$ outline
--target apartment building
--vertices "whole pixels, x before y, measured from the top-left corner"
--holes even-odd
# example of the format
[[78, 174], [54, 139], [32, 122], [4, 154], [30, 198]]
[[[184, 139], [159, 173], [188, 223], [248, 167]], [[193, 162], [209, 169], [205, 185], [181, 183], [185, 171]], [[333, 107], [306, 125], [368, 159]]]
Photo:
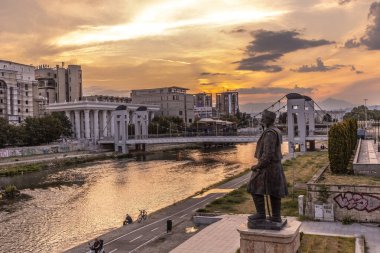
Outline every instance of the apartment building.
[[38, 82], [38, 96], [45, 98], [46, 103], [48, 104], [57, 102], [58, 103], [64, 102], [79, 101], [83, 95], [82, 90], [82, 71], [80, 65], [68, 65], [66, 69], [63, 62], [61, 66], [58, 65], [54, 68], [47, 65], [39, 65], [35, 71], [35, 78]]
[[4, 60], [0, 60], [0, 117], [7, 119], [9, 123], [16, 124], [20, 123], [28, 117], [33, 117], [33, 89], [36, 88], [37, 83], [35, 79], [34, 72], [35, 68], [31, 65], [27, 65]]
[[221, 115], [236, 115], [239, 109], [238, 92], [236, 91], [226, 91], [228, 92], [217, 93], [216, 96], [216, 109], [218, 114]]
[[182, 118], [186, 124], [190, 124], [194, 122], [194, 96], [186, 93], [188, 89], [175, 86], [171, 86], [173, 87], [168, 87], [149, 89], [132, 90], [131, 95], [133, 105], [134, 104], [143, 104], [160, 105], [160, 110], [155, 115], [170, 116], [176, 116]]

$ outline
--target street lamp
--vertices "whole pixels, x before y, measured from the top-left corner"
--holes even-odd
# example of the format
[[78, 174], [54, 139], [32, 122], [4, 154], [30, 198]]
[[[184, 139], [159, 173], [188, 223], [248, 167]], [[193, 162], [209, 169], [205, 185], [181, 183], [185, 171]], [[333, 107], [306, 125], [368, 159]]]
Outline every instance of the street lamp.
[[364, 99], [365, 105], [365, 109], [364, 107], [365, 111], [365, 129], [367, 129], [367, 109], [366, 104], [368, 99]]

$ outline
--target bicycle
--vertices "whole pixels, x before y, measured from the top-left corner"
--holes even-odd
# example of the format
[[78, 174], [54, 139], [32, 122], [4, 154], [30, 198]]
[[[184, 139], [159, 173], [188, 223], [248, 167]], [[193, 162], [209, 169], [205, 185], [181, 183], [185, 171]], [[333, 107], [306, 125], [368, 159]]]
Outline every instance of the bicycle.
[[137, 222], [139, 223], [143, 222], [142, 221], [147, 219], [147, 214], [146, 210], [139, 210], [140, 212], [139, 217], [138, 215]]

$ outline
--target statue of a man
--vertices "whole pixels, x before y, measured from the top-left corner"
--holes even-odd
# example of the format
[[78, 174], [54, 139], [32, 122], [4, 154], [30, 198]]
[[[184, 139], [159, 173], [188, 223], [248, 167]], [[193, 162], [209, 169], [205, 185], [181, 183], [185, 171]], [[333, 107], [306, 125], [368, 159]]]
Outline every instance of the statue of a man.
[[264, 127], [264, 131], [258, 140], [255, 155], [258, 160], [258, 164], [251, 167], [252, 173], [247, 189], [249, 193], [251, 193], [257, 212], [257, 213], [248, 217], [248, 227], [253, 222], [265, 221], [266, 217], [264, 195], [269, 195], [271, 204], [272, 214], [269, 221], [281, 223], [282, 222], [280, 210], [281, 210], [281, 198], [287, 195], [288, 193], [286, 181], [281, 162], [282, 157], [281, 148], [282, 138], [280, 130], [274, 126], [276, 115], [275, 113], [265, 110], [262, 114], [262, 118], [261, 123]]

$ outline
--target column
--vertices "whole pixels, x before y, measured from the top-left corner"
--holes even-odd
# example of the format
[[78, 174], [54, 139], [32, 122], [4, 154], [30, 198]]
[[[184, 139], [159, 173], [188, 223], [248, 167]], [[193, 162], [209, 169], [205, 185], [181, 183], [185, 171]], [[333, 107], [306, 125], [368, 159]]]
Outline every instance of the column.
[[103, 120], [102, 119], [103, 123], [102, 125], [103, 129], [101, 130], [103, 130], [102, 135], [103, 133], [103, 137], [107, 137], [107, 111], [103, 110], [102, 114]]
[[110, 111], [110, 115], [111, 127], [111, 136], [114, 136], [115, 128], [114, 130], [115, 126], [115, 121], [114, 123], [115, 120], [113, 116], [115, 115], [112, 115], [112, 111]]
[[84, 110], [85, 122], [85, 137], [86, 139], [90, 139], [90, 123], [89, 110]]
[[76, 110], [74, 111], [75, 115], [75, 124], [76, 134], [76, 138], [79, 139], [81, 138], [80, 123], [80, 111], [78, 110]]
[[98, 118], [99, 114], [98, 116], [99, 112], [98, 114], [99, 111], [98, 110], [94, 110], [94, 115], [93, 113], [94, 121], [94, 141], [96, 142], [99, 138], [99, 122]]

